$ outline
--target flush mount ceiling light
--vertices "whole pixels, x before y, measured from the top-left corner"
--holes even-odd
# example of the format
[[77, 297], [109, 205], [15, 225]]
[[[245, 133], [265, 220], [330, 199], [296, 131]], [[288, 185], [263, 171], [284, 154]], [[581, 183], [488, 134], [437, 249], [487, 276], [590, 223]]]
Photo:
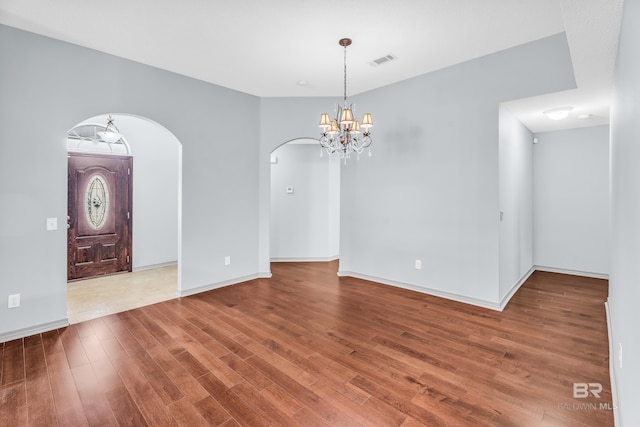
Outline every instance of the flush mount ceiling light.
[[[340, 158], [346, 160], [354, 150], [359, 155], [365, 148], [370, 147], [372, 141], [369, 129], [373, 126], [371, 113], [364, 113], [362, 121], [355, 120], [353, 116], [354, 109], [352, 104], [347, 105], [347, 98], [346, 81], [347, 83], [346, 50], [347, 46], [351, 45], [352, 40], [348, 38], [339, 39], [339, 45], [344, 47], [344, 89], [343, 106], [337, 106], [335, 119], [330, 119], [329, 113], [322, 113], [321, 116], [319, 126], [322, 130], [321, 136], [319, 140], [321, 146], [327, 153], [332, 154], [336, 152], [340, 153]], [[369, 148], [369, 156], [371, 152]]]
[[547, 110], [543, 112], [549, 119], [554, 120], [561, 120], [567, 117], [570, 111], [573, 110], [573, 107], [558, 107], [560, 108], [555, 108]]
[[114, 120], [110, 114], [108, 117], [107, 124], [106, 128], [102, 131], [98, 131], [97, 133], [101, 140], [107, 143], [116, 143], [120, 141], [123, 137], [123, 136], [115, 125]]

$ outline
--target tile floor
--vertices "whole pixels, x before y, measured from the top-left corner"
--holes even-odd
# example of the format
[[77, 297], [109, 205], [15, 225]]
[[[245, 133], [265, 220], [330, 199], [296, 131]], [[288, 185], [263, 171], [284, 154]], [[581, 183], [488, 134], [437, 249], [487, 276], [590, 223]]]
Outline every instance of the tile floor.
[[153, 269], [77, 281], [68, 283], [67, 308], [69, 322], [73, 324], [103, 316], [176, 298], [177, 284], [177, 264]]

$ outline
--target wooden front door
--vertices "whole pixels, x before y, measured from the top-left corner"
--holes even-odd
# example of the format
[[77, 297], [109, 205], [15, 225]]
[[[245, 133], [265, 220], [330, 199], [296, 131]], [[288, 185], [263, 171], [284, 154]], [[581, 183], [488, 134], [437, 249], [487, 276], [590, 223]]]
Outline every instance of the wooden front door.
[[132, 167], [132, 157], [126, 156], [74, 153], [70, 152], [68, 156], [68, 268], [67, 279], [72, 280], [122, 272], [132, 271], [131, 207], [132, 197], [131, 179]]

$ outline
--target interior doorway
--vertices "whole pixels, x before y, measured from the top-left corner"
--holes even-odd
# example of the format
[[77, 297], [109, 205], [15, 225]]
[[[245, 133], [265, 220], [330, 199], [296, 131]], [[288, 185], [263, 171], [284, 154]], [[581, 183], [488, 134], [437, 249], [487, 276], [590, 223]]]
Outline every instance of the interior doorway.
[[270, 261], [275, 262], [331, 261], [339, 258], [340, 208], [340, 162], [338, 156], [322, 155], [317, 139], [302, 138], [287, 142], [271, 152], [270, 227]]
[[[122, 274], [111, 275], [107, 274], [91, 279], [69, 282], [67, 290], [68, 315], [70, 324], [176, 297], [180, 288], [181, 276], [181, 222], [182, 145], [172, 133], [161, 125], [147, 118], [128, 114], [104, 114], [84, 120], [69, 131], [67, 142], [69, 153], [98, 153], [107, 157], [130, 156], [136, 167], [131, 169], [132, 196], [130, 200], [131, 248], [129, 254], [129, 268]], [[122, 137], [122, 144], [106, 143], [100, 140], [98, 133], [105, 128], [111, 115]]]

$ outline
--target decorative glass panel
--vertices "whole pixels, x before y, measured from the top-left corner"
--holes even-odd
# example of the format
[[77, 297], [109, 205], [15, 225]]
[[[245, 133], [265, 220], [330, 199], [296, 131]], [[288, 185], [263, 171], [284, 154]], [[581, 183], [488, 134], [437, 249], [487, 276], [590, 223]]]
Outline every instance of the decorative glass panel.
[[100, 228], [105, 224], [108, 213], [108, 206], [110, 203], [108, 189], [106, 182], [100, 175], [94, 175], [88, 182], [86, 193], [86, 213], [89, 224], [96, 229]]

